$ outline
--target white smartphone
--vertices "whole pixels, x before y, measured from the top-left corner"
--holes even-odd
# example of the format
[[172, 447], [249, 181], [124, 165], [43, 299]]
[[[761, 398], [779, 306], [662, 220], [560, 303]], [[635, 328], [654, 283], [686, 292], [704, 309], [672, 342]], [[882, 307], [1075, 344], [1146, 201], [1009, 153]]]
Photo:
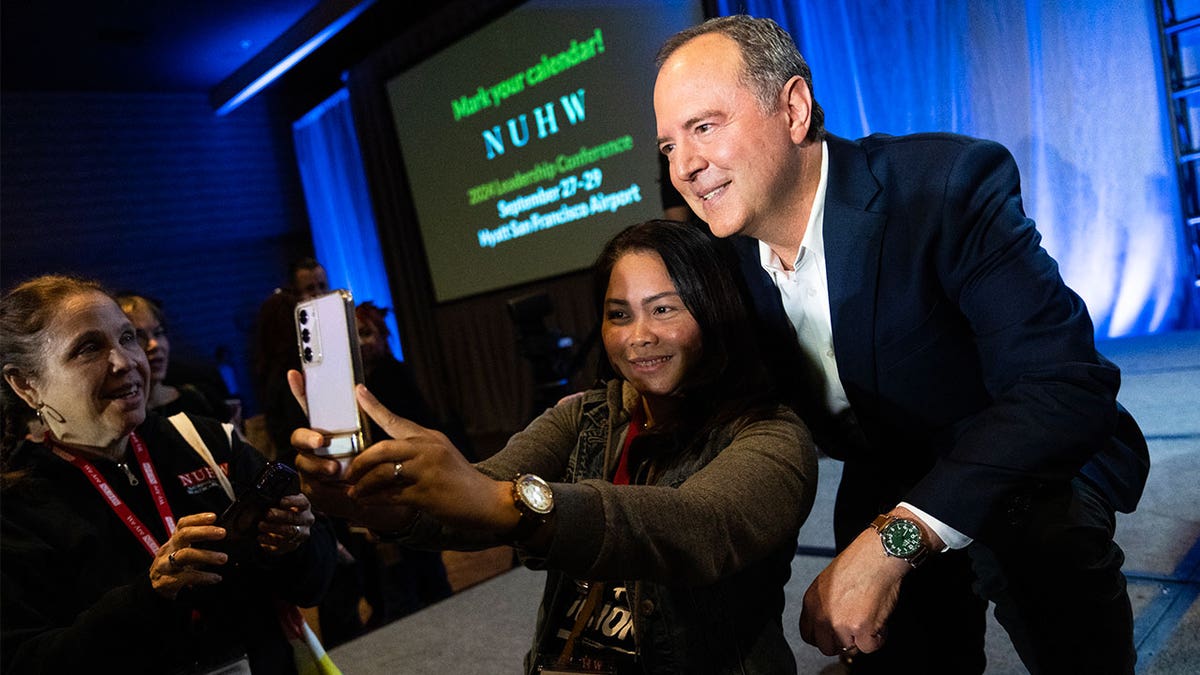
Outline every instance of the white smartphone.
[[338, 459], [344, 466], [365, 444], [362, 422], [355, 395], [355, 385], [364, 382], [352, 294], [345, 290], [336, 290], [327, 294], [299, 302], [294, 312], [300, 356], [305, 378], [306, 399], [310, 427], [329, 435], [332, 442], [317, 453]]

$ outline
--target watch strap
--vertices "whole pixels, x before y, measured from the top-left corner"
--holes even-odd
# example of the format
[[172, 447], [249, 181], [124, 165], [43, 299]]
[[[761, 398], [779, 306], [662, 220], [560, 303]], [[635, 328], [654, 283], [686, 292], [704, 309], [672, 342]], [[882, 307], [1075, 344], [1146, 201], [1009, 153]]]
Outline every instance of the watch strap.
[[523, 512], [519, 521], [507, 534], [505, 538], [509, 541], [515, 543], [520, 543], [530, 538], [543, 523], [544, 521], [528, 515]]
[[911, 556], [905, 559], [914, 568], [916, 568], [924, 562], [931, 552], [931, 549], [928, 545], [923, 543], [919, 549]]
[[871, 523], [871, 527], [878, 532], [882, 532], [882, 529], [896, 517], [888, 514], [880, 514], [875, 517]]

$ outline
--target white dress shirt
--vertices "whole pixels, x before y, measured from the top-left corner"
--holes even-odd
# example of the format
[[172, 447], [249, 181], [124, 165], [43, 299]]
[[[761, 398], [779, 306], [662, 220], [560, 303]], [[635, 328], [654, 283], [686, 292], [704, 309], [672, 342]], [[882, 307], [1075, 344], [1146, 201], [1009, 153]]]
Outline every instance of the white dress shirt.
[[[820, 177], [804, 236], [791, 269], [786, 269], [778, 255], [765, 243], [759, 242], [760, 263], [780, 292], [783, 307], [795, 331], [800, 346], [815, 363], [819, 364], [825, 404], [829, 412], [836, 414], [845, 411], [850, 405], [839, 376], [833, 342], [831, 315], [823, 240], [824, 212], [828, 173], [828, 147], [823, 141]], [[901, 502], [900, 506], [906, 507], [942, 538], [949, 548], [963, 548], [973, 540], [907, 502]]]

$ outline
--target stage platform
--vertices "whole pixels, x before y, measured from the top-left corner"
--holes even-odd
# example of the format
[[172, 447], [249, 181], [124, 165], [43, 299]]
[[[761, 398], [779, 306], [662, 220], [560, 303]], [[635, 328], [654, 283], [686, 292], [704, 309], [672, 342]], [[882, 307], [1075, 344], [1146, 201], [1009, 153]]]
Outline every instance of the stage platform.
[[[1147, 436], [1153, 462], [1149, 482], [1138, 510], [1131, 515], [1119, 514], [1117, 539], [1127, 554], [1126, 570], [1135, 616], [1135, 637], [1139, 652], [1138, 674], [1191, 675], [1200, 671], [1200, 457], [1200, 332], [1178, 332], [1170, 334], [1102, 341], [1098, 349], [1122, 368], [1121, 402], [1132, 412]], [[331, 651], [334, 660], [345, 674], [432, 674], [491, 675], [521, 672], [522, 657], [530, 644], [544, 574], [518, 567]], [[820, 487], [815, 508], [799, 537], [800, 553], [794, 559], [784, 623], [795, 652], [800, 673], [841, 674], [841, 665], [800, 640], [797, 626], [801, 599], [811, 580], [827, 564], [832, 545], [831, 523], [833, 496], [840, 473], [840, 463], [825, 458], [820, 464]], [[987, 673], [1002, 675], [1025, 673], [1004, 631], [989, 618]]]

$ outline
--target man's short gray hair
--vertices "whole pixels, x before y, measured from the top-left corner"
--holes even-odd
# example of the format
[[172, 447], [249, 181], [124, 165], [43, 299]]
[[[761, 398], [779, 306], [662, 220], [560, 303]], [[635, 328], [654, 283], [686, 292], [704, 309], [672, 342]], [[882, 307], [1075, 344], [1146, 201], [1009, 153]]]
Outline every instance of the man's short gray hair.
[[716, 33], [728, 37], [738, 45], [742, 60], [740, 80], [743, 84], [753, 91], [762, 109], [769, 112], [774, 110], [783, 87], [794, 76], [800, 76], [806, 84], [812, 97], [812, 106], [810, 126], [806, 138], [812, 142], [825, 137], [824, 114], [813, 93], [811, 70], [789, 34], [774, 21], [768, 18], [756, 18], [745, 15], [734, 15], [710, 19], [699, 25], [683, 30], [669, 38], [660, 49], [656, 58], [657, 67], [661, 68], [668, 58], [685, 43], [704, 34]]

